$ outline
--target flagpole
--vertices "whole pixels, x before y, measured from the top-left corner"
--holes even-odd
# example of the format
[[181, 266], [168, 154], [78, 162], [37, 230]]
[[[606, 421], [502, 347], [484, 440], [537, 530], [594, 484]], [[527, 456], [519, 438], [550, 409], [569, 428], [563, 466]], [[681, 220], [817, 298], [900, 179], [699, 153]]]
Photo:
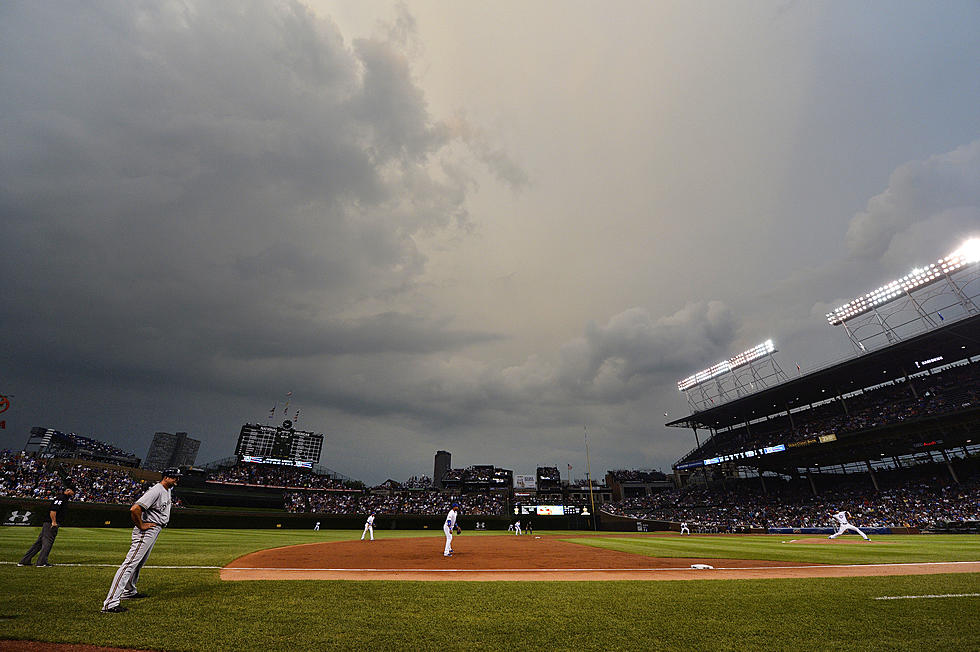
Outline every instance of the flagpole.
[[587, 476], [592, 514], [594, 532], [597, 531], [597, 525], [593, 491], [590, 472], [590, 461], [588, 440], [587, 431], [587, 426], [583, 426], [585, 433], [585, 440], [587, 459]]

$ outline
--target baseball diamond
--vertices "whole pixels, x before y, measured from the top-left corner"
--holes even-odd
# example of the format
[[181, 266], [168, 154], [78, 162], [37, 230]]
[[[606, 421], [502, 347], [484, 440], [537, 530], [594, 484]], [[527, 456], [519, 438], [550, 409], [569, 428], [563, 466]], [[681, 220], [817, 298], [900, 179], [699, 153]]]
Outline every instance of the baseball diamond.
[[[980, 561], [960, 562], [873, 564], [847, 564], [790, 563], [764, 560], [667, 557], [659, 558], [576, 544], [576, 537], [541, 536], [512, 541], [510, 537], [498, 535], [471, 538], [456, 549], [451, 563], [438, 559], [431, 554], [432, 544], [427, 538], [389, 539], [369, 549], [347, 542], [308, 544], [251, 553], [233, 561], [221, 570], [222, 580], [309, 580], [514, 581], [676, 580], [844, 577], [980, 572]], [[824, 539], [799, 539], [791, 542], [798, 545], [822, 545], [830, 543]], [[691, 569], [695, 564], [706, 564], [713, 567], [710, 572]], [[620, 535], [634, 538], [639, 535]]]

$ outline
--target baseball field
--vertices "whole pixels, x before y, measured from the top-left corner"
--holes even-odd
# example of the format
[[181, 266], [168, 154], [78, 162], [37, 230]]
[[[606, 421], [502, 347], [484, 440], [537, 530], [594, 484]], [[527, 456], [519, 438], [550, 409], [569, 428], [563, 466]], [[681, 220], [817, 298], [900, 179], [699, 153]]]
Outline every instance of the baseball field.
[[[467, 532], [453, 541], [456, 557], [442, 558], [443, 535], [428, 531], [379, 531], [375, 543], [359, 542], [360, 531], [236, 530], [168, 530], [163, 532], [140, 576], [139, 589], [150, 597], [126, 602], [128, 613], [100, 614], [100, 607], [116, 568], [129, 548], [129, 530], [66, 528], [58, 537], [51, 556], [52, 568], [17, 567], [16, 562], [38, 534], [35, 528], [3, 528], [0, 535], [0, 649], [50, 649], [27, 641], [165, 650], [484, 649], [657, 650], [844, 649], [935, 650], [980, 648], [980, 574], [972, 562], [980, 562], [980, 537], [965, 535], [887, 536], [865, 544], [855, 537], [834, 541], [776, 536], [679, 535], [547, 532], [519, 538], [497, 532]], [[859, 575], [722, 579], [725, 569], [819, 569], [859, 567]], [[638, 571], [637, 579], [595, 581], [584, 573], [603, 569], [574, 567], [562, 561], [564, 556], [596, 562], [619, 559], [616, 568]], [[249, 560], [272, 560], [273, 579], [230, 581], [228, 567], [255, 569]], [[316, 571], [347, 570], [353, 579], [301, 579]], [[560, 581], [510, 573], [531, 567], [541, 574], [562, 570]], [[402, 559], [429, 577], [404, 580]], [[482, 569], [496, 572], [486, 581], [458, 581]], [[683, 581], [659, 581], [681, 571], [696, 574]], [[691, 570], [690, 565], [701, 562], [714, 568]], [[929, 573], [883, 575], [886, 571]]]

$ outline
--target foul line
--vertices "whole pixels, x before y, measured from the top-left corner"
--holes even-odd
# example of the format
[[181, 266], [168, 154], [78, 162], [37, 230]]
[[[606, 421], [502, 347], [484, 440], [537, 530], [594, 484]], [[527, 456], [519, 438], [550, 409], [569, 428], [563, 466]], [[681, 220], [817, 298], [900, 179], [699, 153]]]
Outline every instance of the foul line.
[[964, 594], [940, 594], [918, 595], [894, 596], [889, 596], [875, 597], [874, 600], [890, 600], [913, 599], [944, 598], [967, 597], [980, 597], [980, 593], [966, 593]]

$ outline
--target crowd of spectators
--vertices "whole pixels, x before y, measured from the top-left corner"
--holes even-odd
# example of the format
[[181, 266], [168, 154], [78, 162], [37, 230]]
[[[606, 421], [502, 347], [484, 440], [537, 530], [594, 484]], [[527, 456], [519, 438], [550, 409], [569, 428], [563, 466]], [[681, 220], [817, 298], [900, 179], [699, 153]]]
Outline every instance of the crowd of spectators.
[[980, 404], [980, 362], [955, 366], [933, 374], [924, 374], [847, 397], [818, 405], [808, 410], [793, 413], [792, 420], [785, 415], [727, 430], [717, 432], [699, 448], [688, 454], [682, 461], [692, 461], [780, 444], [789, 444], [826, 435], [861, 431], [889, 424], [952, 412]]
[[131, 504], [152, 484], [134, 478], [125, 470], [86, 466], [81, 464], [70, 465], [22, 453], [3, 451], [0, 455], [0, 496], [44, 500], [51, 499], [60, 493], [63, 488], [69, 487], [75, 490], [74, 501], [119, 504]]
[[428, 489], [433, 486], [432, 479], [428, 476], [422, 475], [420, 476], [412, 476], [402, 484], [403, 488], [408, 489]]
[[925, 465], [921, 468], [900, 470], [879, 474], [880, 491], [876, 491], [867, 476], [835, 481], [833, 486], [814, 495], [807, 482], [777, 482], [769, 478], [764, 491], [758, 480], [734, 482], [727, 488], [695, 486], [659, 492], [651, 496], [629, 498], [603, 506], [603, 510], [611, 514], [640, 519], [689, 523], [693, 531], [739, 531], [748, 528], [793, 527], [830, 527], [830, 515], [843, 509], [851, 512], [858, 527], [913, 527], [924, 528], [947, 522], [980, 520], [980, 472], [962, 479], [962, 483], [954, 483], [944, 466]]
[[507, 492], [467, 493], [457, 494], [432, 491], [410, 491], [375, 493], [307, 491], [303, 492], [287, 492], [284, 498], [286, 511], [302, 513], [339, 514], [368, 514], [374, 511], [380, 514], [423, 515], [444, 516], [449, 510], [453, 502], [459, 502], [462, 514], [485, 516], [507, 516], [508, 500]]
[[644, 483], [661, 482], [668, 479], [666, 475], [662, 471], [646, 470], [638, 470], [620, 469], [608, 471], [607, 475], [611, 475], [614, 480], [618, 482], [633, 482]]
[[317, 474], [311, 469], [305, 469], [294, 467], [274, 466], [246, 463], [240, 463], [230, 467], [212, 471], [208, 474], [207, 481], [213, 483], [284, 488], [337, 489], [343, 489], [344, 485], [341, 480], [324, 475]]
[[1, 451], [0, 456], [0, 495], [10, 497], [40, 499], [44, 500], [52, 498], [60, 492], [64, 484], [57, 472], [48, 469], [45, 460], [19, 453], [13, 453], [9, 451]]

